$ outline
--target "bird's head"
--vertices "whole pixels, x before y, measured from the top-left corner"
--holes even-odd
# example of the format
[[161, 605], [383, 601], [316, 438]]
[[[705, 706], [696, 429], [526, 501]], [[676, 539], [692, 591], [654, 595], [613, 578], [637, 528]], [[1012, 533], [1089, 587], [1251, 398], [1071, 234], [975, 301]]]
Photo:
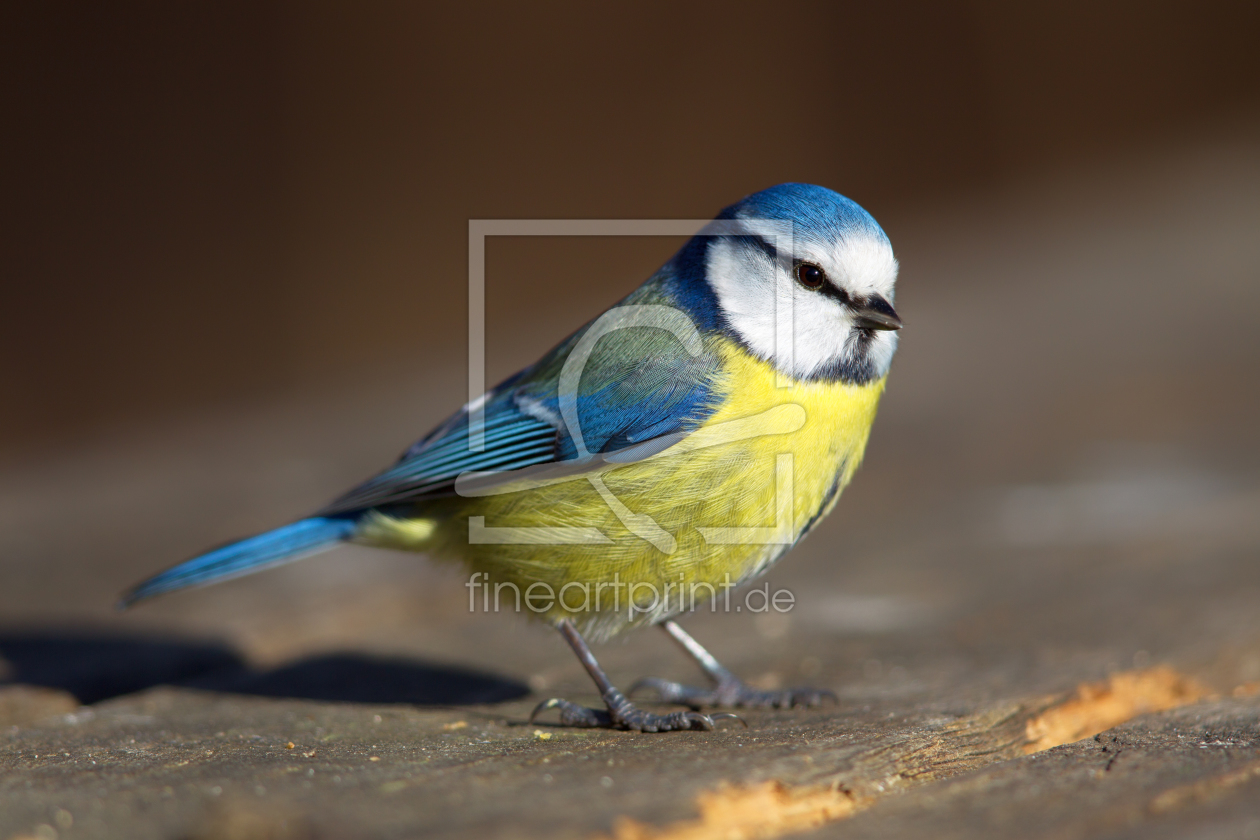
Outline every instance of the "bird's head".
[[856, 203], [824, 187], [788, 182], [751, 195], [721, 212], [703, 240], [703, 273], [725, 327], [751, 353], [774, 364], [781, 372], [802, 380], [828, 380], [862, 384], [885, 376], [895, 350], [901, 322], [892, 306], [898, 265], [887, 237], [875, 220]]

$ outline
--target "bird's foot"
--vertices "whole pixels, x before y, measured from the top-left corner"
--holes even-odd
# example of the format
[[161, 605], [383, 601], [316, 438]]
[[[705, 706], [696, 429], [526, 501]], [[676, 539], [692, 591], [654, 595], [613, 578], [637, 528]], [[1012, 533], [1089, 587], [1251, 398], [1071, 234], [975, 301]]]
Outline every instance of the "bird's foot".
[[697, 709], [704, 707], [734, 707], [773, 708], [811, 707], [820, 706], [825, 699], [838, 704], [838, 699], [833, 691], [808, 688], [794, 688], [770, 691], [755, 689], [734, 677], [720, 680], [710, 689], [689, 686], [660, 678], [649, 677], [640, 680], [633, 685], [628, 692], [631, 696], [643, 689], [650, 689], [656, 692], [661, 702], [682, 704]]
[[733, 719], [743, 723], [742, 719], [730, 714], [706, 714], [695, 711], [679, 711], [663, 715], [647, 712], [634, 705], [619, 690], [613, 689], [602, 696], [608, 708], [602, 710], [585, 707], [563, 699], [553, 698], [545, 701], [537, 706], [530, 716], [531, 724], [540, 713], [553, 708], [560, 711], [560, 723], [567, 726], [609, 728], [642, 732], [657, 732], [687, 730], [713, 730], [717, 720]]

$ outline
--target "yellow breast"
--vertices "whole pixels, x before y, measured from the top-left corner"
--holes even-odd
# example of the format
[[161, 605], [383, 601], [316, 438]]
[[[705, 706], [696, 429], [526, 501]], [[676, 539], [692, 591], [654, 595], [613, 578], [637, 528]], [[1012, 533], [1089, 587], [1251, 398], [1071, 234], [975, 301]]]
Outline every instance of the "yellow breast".
[[[862, 459], [885, 382], [884, 378], [863, 386], [828, 382], [802, 382], [782, 377], [769, 363], [756, 359], [732, 343], [723, 347], [724, 361], [723, 401], [695, 438], [725, 428], [749, 437], [714, 447], [716, 459], [739, 457], [748, 465], [733, 494], [743, 501], [730, 526], [735, 528], [755, 522], [776, 529], [777, 542], [790, 543], [831, 508]], [[701, 465], [712, 456], [696, 459]]]
[[[593, 589], [610, 582], [643, 582], [660, 591], [668, 584], [680, 591], [698, 584], [716, 587], [757, 576], [832, 507], [862, 458], [885, 380], [857, 386], [836, 383], [783, 381], [771, 365], [755, 358], [731, 342], [722, 341], [723, 369], [711, 418], [680, 443], [646, 460], [614, 465], [563, 482], [507, 493], [435, 503], [431, 516], [407, 520], [378, 517], [366, 524], [361, 538], [376, 545], [423, 550], [461, 559], [490, 582], [524, 589], [535, 583], [555, 592], [575, 584]], [[605, 588], [592, 600], [581, 601], [570, 587], [570, 604], [584, 603], [582, 610], [557, 606], [545, 614], [551, 620], [568, 617], [596, 637], [684, 610], [688, 605], [670, 601], [659, 610], [626, 614], [623, 591]]]

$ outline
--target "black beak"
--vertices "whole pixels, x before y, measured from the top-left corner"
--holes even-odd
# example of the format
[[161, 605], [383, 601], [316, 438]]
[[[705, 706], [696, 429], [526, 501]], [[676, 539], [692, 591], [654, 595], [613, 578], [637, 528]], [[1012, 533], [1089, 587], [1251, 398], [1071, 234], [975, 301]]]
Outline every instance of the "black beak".
[[900, 330], [903, 325], [901, 320], [893, 308], [885, 299], [878, 295], [871, 295], [870, 297], [853, 301], [850, 306], [854, 314], [856, 325], [861, 328], [879, 330]]

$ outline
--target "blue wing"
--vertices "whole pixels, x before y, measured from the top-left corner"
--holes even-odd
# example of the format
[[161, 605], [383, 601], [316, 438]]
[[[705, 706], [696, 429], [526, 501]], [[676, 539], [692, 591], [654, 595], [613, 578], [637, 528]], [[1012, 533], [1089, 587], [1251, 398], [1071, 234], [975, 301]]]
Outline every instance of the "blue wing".
[[559, 384], [563, 365], [589, 324], [534, 365], [489, 392], [483, 404], [484, 450], [474, 452], [469, 443], [469, 412], [467, 406], [407, 451], [394, 466], [348, 492], [318, 513], [325, 516], [454, 495], [455, 479], [464, 472], [504, 472], [547, 463], [579, 461], [582, 456], [614, 452], [643, 442], [695, 429], [712, 411], [712, 387], [718, 371], [717, 353], [697, 339], [691, 350], [670, 332], [644, 325], [618, 329], [600, 337], [584, 364], [574, 403], [584, 454], [562, 415]]
[[511, 470], [555, 460], [557, 427], [523, 413], [512, 403], [510, 390], [500, 386], [487, 400], [484, 409], [484, 451], [472, 451], [469, 439], [469, 413], [466, 407], [425, 438], [407, 450], [395, 465], [341, 496], [321, 511], [319, 515], [328, 515], [452, 495], [455, 477], [468, 470]]

